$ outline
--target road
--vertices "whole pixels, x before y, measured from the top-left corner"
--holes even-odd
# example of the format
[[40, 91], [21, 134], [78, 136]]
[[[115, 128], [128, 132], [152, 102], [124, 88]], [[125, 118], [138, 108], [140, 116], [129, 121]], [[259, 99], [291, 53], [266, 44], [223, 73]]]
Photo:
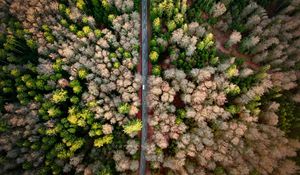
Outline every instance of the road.
[[148, 113], [147, 98], [148, 82], [147, 84], [148, 78], [148, 50], [149, 46], [148, 45], [148, 24], [147, 26], [148, 18], [148, 0], [142, 0], [142, 22], [141, 20], [142, 28], [142, 125], [143, 123], [141, 138], [141, 147], [140, 162], [139, 175], [145, 175], [146, 173], [146, 166], [145, 151], [145, 147], [147, 140], [148, 122]]

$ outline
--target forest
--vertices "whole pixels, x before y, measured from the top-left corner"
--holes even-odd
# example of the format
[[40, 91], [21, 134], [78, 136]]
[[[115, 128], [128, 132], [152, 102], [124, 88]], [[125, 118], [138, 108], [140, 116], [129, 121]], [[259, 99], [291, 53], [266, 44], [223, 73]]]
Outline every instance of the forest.
[[[0, 0], [0, 175], [264, 175], [298, 175], [300, 171], [300, 0]], [[147, 69], [142, 62], [147, 61]], [[147, 56], [142, 50], [148, 50]], [[144, 75], [145, 69], [150, 71]], [[147, 141], [143, 145], [143, 137]], [[147, 93], [145, 98], [143, 92]]]

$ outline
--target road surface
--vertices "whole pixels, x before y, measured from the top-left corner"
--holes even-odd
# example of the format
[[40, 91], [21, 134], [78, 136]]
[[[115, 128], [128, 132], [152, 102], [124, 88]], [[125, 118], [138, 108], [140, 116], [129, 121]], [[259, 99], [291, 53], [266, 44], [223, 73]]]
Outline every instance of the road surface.
[[141, 138], [141, 147], [140, 162], [139, 175], [145, 175], [146, 173], [146, 168], [145, 151], [145, 147], [147, 140], [148, 123], [147, 125], [148, 118], [148, 113], [147, 98], [148, 82], [147, 84], [148, 78], [148, 49], [148, 24], [147, 26], [148, 18], [148, 0], [142, 0], [142, 22], [141, 20], [142, 28], [142, 125], [143, 123]]

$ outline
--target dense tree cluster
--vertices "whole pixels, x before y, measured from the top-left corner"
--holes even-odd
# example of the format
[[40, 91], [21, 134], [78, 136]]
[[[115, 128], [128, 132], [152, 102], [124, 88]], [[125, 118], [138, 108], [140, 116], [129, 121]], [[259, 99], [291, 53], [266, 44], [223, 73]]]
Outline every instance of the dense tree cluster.
[[[136, 118], [141, 103], [137, 92], [140, 88], [141, 79], [137, 71], [137, 66], [139, 58], [139, 37], [140, 19], [135, 2], [131, 0], [109, 1], [85, 1], [77, 0], [73, 1], [15, 0], [2, 0], [1, 5], [1, 64], [1, 103], [2, 107], [0, 140], [1, 166], [0, 174], [72, 174], [76, 173], [93, 174], [114, 174], [118, 172], [136, 172], [139, 165], [139, 141], [137, 134], [141, 129], [141, 121]], [[102, 18], [92, 16], [100, 9], [103, 14]]]
[[259, 2], [247, 1], [223, 0], [219, 1], [211, 0], [205, 1], [155, 0], [151, 2], [150, 14], [153, 30], [152, 39], [150, 43], [150, 58], [153, 68], [149, 83], [150, 87], [148, 99], [150, 104], [150, 115], [149, 124], [151, 133], [149, 137], [146, 151], [151, 170], [160, 174], [233, 174], [237, 175], [260, 174], [296, 174], [299, 168], [291, 158], [297, 156], [300, 144], [290, 133], [300, 131], [292, 129], [299, 127], [299, 116], [294, 106], [300, 105], [296, 102], [298, 97], [290, 94], [298, 91], [300, 49], [298, 45], [300, 35], [299, 30], [299, 1], [295, 0], [285, 4], [275, 15], [271, 15], [278, 4], [268, 11]]
[[139, 134], [143, 127], [139, 115], [141, 111], [141, 99], [149, 104], [148, 135], [146, 147], [147, 172], [152, 174], [183, 175], [193, 174], [204, 175], [286, 175], [299, 173], [300, 127], [300, 91], [299, 87], [300, 73], [300, 0], [273, 1], [267, 0], [150, 0], [150, 37], [149, 46], [150, 74], [148, 78], [148, 97], [143, 100], [140, 94], [142, 78], [139, 72], [141, 68], [140, 62], [141, 20], [140, 0], [0, 0], [0, 174], [35, 174], [80, 174], [89, 175], [138, 174], [141, 146]]

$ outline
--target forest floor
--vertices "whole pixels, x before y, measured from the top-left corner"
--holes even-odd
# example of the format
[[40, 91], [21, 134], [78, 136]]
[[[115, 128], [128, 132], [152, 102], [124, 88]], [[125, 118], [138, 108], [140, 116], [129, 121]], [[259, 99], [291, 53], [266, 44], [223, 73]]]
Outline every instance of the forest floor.
[[224, 46], [227, 41], [228, 41], [230, 34], [223, 33], [218, 30], [219, 29], [214, 28], [213, 27], [212, 32], [215, 38], [216, 42], [216, 47], [218, 51], [227, 55], [234, 56], [232, 57], [240, 58], [244, 59], [246, 64], [251, 68], [255, 70], [257, 70], [260, 66], [257, 64], [251, 61], [250, 61], [253, 56], [251, 55], [247, 55], [239, 52], [237, 47], [234, 46], [229, 48], [225, 48]]

